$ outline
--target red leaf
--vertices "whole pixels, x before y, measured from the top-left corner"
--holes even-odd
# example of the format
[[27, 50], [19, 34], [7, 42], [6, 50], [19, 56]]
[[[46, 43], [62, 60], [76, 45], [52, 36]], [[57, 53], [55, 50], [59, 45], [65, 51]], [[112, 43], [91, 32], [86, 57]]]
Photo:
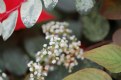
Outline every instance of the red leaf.
[[[1, 22], [8, 17], [9, 14], [13, 11], [17, 9], [19, 10], [18, 18], [16, 27], [15, 31], [16, 30], [24, 29], [25, 27], [21, 19], [20, 12], [20, 10], [21, 4], [25, 1], [27, 0], [4, 0], [4, 1], [6, 5], [6, 12], [2, 14], [0, 14], [0, 22]], [[55, 16], [51, 15], [53, 14], [50, 14], [44, 10], [43, 10], [37, 22], [39, 23], [40, 22], [50, 20], [55, 19]]]
[[[43, 10], [37, 22], [37, 23], [50, 20], [54, 19], [56, 18], [52, 15], [48, 13], [44, 10]], [[16, 30], [24, 29], [25, 27], [21, 19], [20, 12], [20, 8], [19, 11], [18, 19], [17, 23], [15, 31]]]

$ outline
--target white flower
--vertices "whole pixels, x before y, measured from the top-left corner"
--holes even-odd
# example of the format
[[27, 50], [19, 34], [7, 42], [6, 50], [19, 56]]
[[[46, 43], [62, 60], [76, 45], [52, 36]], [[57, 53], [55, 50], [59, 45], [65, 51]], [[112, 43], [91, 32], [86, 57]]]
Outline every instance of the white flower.
[[33, 78], [35, 76], [32, 74], [30, 74], [30, 77]]
[[6, 74], [1, 71], [3, 70], [0, 70], [0, 80], [4, 80], [7, 79], [7, 75]]
[[86, 12], [87, 12], [94, 7], [95, 2], [93, 1], [95, 0], [76, 0], [76, 4], [77, 10], [81, 12], [81, 13]]
[[55, 64], [56, 62], [56, 60], [52, 60], [52, 64]]
[[67, 28], [69, 24], [65, 22], [51, 22], [47, 24], [42, 26], [43, 30], [44, 34], [45, 32], [46, 38], [44, 38], [50, 41], [48, 45], [46, 44], [43, 45], [43, 49], [37, 52], [36, 57], [36, 62], [31, 61], [28, 65], [30, 71], [33, 75], [29, 75], [32, 76], [32, 80], [34, 74], [34, 78], [36, 78], [40, 80], [43, 80], [45, 76], [49, 75], [48, 74], [48, 70], [49, 71], [54, 69], [54, 65], [61, 65], [61, 64], [65, 66], [65, 67], [69, 69], [69, 73], [71, 71], [73, 67], [77, 65], [78, 63], [76, 59], [78, 57], [80, 59], [82, 58], [82, 54], [83, 54], [81, 47], [80, 49], [81, 42], [76, 40], [78, 39], [73, 35], [71, 35], [72, 31], [71, 30]]
[[2, 76], [4, 77], [8, 76], [4, 73], [2, 73]]
[[47, 47], [47, 44], [44, 44], [43, 47]]
[[4, 80], [3, 79], [0, 75], [0, 80]]

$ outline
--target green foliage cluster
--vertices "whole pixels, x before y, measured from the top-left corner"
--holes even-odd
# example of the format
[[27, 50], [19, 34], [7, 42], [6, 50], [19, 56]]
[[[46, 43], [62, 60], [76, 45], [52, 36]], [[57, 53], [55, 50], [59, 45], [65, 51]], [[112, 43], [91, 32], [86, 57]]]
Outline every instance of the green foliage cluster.
[[[84, 55], [83, 55], [85, 59], [83, 61], [79, 60], [79, 66], [75, 67], [71, 75], [69, 75], [68, 71], [62, 66], [57, 66], [55, 70], [55, 71], [50, 72], [48, 78], [47, 76], [46, 80], [63, 80], [61, 79], [68, 80], [121, 80], [121, 36], [120, 38], [121, 28], [120, 30], [121, 23], [120, 18], [121, 20], [121, 4], [121, 0], [95, 0], [95, 4], [89, 11], [82, 13], [80, 11], [78, 12], [76, 5], [74, 0], [59, 0], [57, 5], [54, 10], [50, 11], [49, 12], [58, 17], [55, 19], [62, 21], [66, 21], [70, 23], [70, 27], [69, 27], [78, 38], [78, 39], [82, 41], [82, 47], [85, 51]], [[36, 26], [30, 29], [27, 29], [16, 32], [5, 42], [1, 39], [0, 40], [0, 69], [1, 69], [6, 72], [10, 80], [27, 80], [29, 72], [27, 67], [27, 63], [31, 60], [35, 60], [35, 53], [40, 50], [42, 49], [42, 45], [48, 41], [45, 41], [44, 36], [41, 31], [41, 30], [40, 26], [44, 23], [40, 23], [35, 25]], [[54, 6], [47, 5], [44, 7], [48, 7], [52, 8]], [[51, 4], [55, 6], [55, 3], [51, 3]], [[82, 4], [78, 3], [78, 6]], [[0, 12], [4, 11], [4, 9], [0, 11]], [[53, 0], [48, 0], [51, 1]], [[4, 6], [3, 4], [2, 7]]]

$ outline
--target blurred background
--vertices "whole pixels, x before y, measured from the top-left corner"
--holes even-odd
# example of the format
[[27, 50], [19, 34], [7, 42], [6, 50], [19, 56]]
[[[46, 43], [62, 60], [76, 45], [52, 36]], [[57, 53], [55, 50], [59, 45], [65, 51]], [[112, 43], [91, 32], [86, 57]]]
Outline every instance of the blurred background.
[[[45, 36], [42, 32], [42, 30], [41, 25], [48, 22], [49, 21], [53, 20], [58, 21], [65, 21], [71, 24], [70, 25], [69, 27], [80, 41], [82, 42], [81, 47], [86, 51], [100, 46], [111, 42], [113, 33], [121, 26], [121, 21], [119, 20], [108, 20], [103, 17], [99, 14], [97, 8], [99, 7], [94, 8], [90, 13], [85, 15], [81, 15], [81, 13], [77, 11], [74, 0], [59, 0], [59, 1], [56, 7], [52, 10], [51, 11], [44, 8], [47, 12], [55, 17], [55, 18], [39, 23], [36, 24], [36, 25], [29, 29], [24, 29], [16, 31], [13, 34], [7, 41], [3, 41], [3, 40], [0, 36], [0, 69], [1, 69], [7, 73], [9, 79], [12, 80], [24, 80], [24, 79], [27, 75], [28, 71], [27, 64], [29, 61], [34, 59], [36, 52], [42, 49], [42, 45], [48, 42], [45, 40]], [[57, 66], [54, 71], [50, 72], [48, 77], [46, 77], [46, 80], [61, 80], [66, 76], [70, 74], [67, 69], [66, 69], [62, 66]], [[85, 59], [84, 61], [78, 60], [79, 61], [79, 65], [75, 67], [74, 66], [73, 72], [88, 67], [94, 67], [105, 70], [105, 69], [98, 65], [97, 64]], [[114, 74], [110, 74], [114, 80], [120, 80], [121, 74], [117, 74], [119, 75], [117, 76]]]

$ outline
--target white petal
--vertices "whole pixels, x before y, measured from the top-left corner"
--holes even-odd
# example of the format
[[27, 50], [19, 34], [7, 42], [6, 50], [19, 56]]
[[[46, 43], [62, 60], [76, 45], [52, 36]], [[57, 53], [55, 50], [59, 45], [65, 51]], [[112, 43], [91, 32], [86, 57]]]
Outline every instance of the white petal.
[[0, 21], [0, 37], [2, 33], [2, 23]]
[[50, 8], [50, 9], [55, 7], [58, 2], [58, 0], [43, 0], [44, 4], [46, 8]]
[[21, 14], [22, 20], [25, 26], [28, 28], [32, 27], [37, 21], [42, 11], [42, 5], [41, 0], [27, 0], [27, 2], [23, 3], [21, 7]]
[[6, 6], [4, 2], [4, 0], [0, 0], [0, 13], [4, 13], [6, 10]]
[[18, 16], [18, 10], [17, 10], [13, 12], [12, 12], [7, 19], [2, 22], [2, 31], [3, 29], [2, 33], [3, 39], [6, 40], [10, 37], [14, 30], [15, 29]]

